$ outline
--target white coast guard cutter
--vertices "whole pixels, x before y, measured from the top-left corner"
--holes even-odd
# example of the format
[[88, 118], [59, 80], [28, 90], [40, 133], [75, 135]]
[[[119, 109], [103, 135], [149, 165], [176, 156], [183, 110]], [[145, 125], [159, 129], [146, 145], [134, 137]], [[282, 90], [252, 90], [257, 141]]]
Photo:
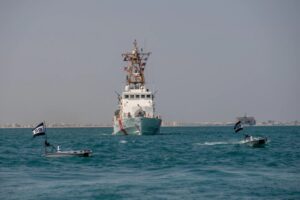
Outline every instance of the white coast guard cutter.
[[145, 82], [145, 78], [144, 74], [145, 68], [150, 52], [144, 53], [143, 50], [138, 48], [136, 40], [135, 39], [134, 46], [132, 52], [122, 54], [123, 59], [128, 65], [124, 68], [127, 74], [126, 79], [125, 91], [119, 96], [119, 103], [118, 108], [115, 112], [113, 119], [113, 135], [126, 135], [130, 134], [135, 135], [151, 135], [159, 133], [162, 120], [159, 116], [155, 115], [155, 111], [154, 94], [146, 87]]

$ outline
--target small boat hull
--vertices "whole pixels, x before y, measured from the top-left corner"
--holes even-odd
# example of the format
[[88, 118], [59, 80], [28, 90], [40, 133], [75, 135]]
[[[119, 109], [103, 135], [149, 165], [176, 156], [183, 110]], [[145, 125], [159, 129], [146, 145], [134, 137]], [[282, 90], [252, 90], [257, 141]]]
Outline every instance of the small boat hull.
[[92, 152], [91, 150], [79, 150], [77, 151], [62, 151], [50, 152], [46, 152], [45, 157], [87, 157], [91, 156]]
[[255, 138], [247, 139], [245, 140], [244, 143], [252, 147], [260, 147], [264, 146], [267, 142], [267, 138], [259, 137], [253, 137]]

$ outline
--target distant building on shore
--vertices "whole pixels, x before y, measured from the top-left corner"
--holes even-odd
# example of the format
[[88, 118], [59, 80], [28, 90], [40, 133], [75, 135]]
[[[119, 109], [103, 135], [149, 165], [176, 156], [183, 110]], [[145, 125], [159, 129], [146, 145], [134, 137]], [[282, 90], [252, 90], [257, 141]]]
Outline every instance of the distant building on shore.
[[255, 125], [256, 123], [256, 121], [254, 117], [250, 116], [247, 116], [245, 113], [245, 116], [241, 117], [237, 117], [237, 121], [241, 121], [242, 124], [247, 125]]

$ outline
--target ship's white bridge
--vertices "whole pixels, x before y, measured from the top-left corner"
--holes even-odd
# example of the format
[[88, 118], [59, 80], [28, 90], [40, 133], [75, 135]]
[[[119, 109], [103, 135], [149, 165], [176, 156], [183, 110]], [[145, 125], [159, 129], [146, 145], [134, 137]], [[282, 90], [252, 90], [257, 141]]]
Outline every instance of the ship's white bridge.
[[126, 91], [122, 93], [121, 100], [120, 109], [123, 116], [121, 117], [136, 117], [140, 116], [149, 117], [154, 117], [155, 108], [154, 101], [153, 102], [154, 97], [153, 93], [147, 89], [143, 87], [140, 89], [131, 89]]

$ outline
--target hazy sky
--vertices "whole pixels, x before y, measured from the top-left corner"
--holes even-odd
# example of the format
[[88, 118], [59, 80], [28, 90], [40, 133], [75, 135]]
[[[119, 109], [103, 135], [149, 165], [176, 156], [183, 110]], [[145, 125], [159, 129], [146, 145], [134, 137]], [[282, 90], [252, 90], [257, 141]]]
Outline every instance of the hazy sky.
[[125, 82], [121, 52], [132, 50], [132, 43], [135, 38], [141, 47], [152, 52], [146, 71], [146, 81], [151, 89], [157, 91], [156, 110], [167, 121], [234, 121], [236, 116], [247, 114], [255, 117], [259, 121], [271, 119], [284, 121], [293, 120], [300, 120], [300, 1], [252, 0], [221, 1], [209, 0], [205, 1], [191, 0], [177, 1], [173, 0], [97, 1], [54, 0], [48, 1], [22, 1], [0, 0], [0, 124], [16, 122], [23, 124], [28, 123], [37, 123], [42, 120], [50, 122], [85, 123], [111, 123], [114, 110], [118, 107], [115, 91], [122, 92]]

